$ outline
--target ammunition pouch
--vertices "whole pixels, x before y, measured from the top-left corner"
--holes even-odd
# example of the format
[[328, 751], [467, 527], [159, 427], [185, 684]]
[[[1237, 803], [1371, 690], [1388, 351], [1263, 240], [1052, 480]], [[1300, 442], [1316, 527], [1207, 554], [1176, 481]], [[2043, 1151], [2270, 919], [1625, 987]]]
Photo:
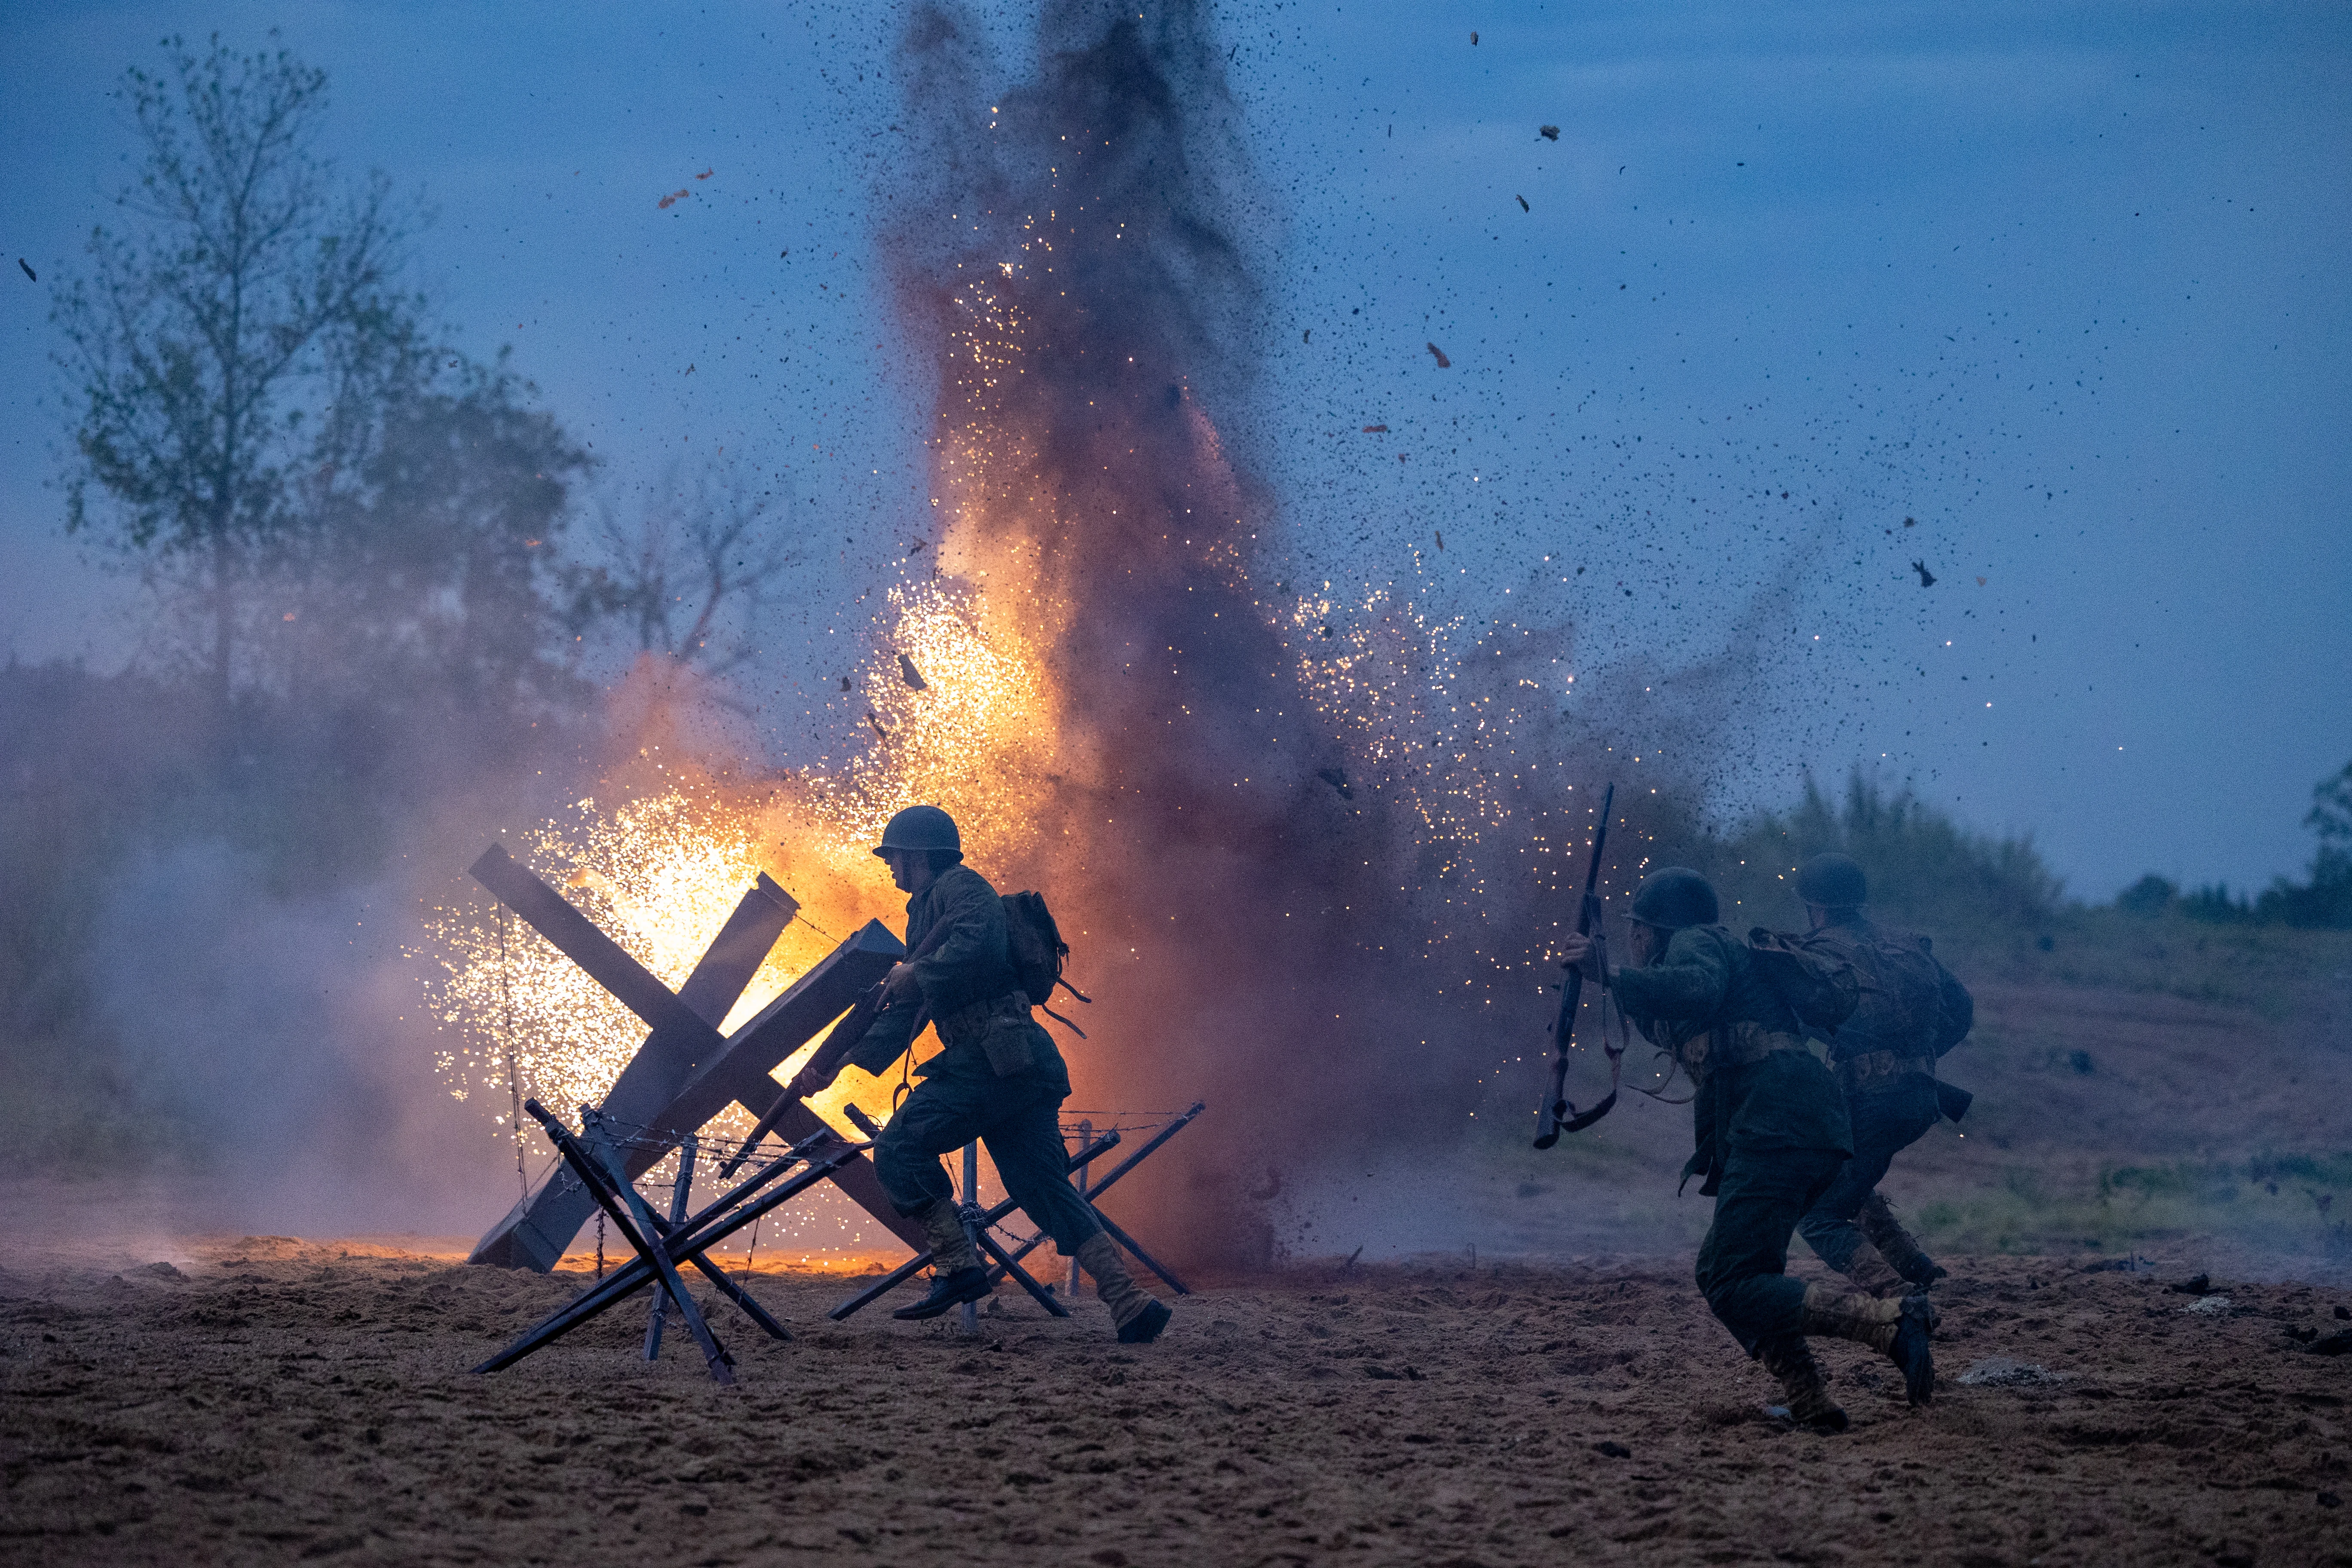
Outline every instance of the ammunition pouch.
[[1797, 1035], [1769, 1029], [1751, 1021], [1743, 1020], [1700, 1032], [1675, 1047], [1675, 1058], [1695, 1080], [1717, 1066], [1753, 1064], [1778, 1051], [1809, 1052], [1805, 1041]]
[[1901, 1055], [1889, 1049], [1860, 1054], [1833, 1062], [1832, 1068], [1841, 1088], [1850, 1094], [1890, 1087], [1894, 1081], [1909, 1073], [1934, 1078], [1934, 1058]]
[[1026, 996], [1017, 992], [968, 1005], [934, 1020], [942, 1043], [950, 1048], [977, 1043], [998, 1078], [1012, 1076], [1036, 1065], [1033, 1031], [1035, 1027]]

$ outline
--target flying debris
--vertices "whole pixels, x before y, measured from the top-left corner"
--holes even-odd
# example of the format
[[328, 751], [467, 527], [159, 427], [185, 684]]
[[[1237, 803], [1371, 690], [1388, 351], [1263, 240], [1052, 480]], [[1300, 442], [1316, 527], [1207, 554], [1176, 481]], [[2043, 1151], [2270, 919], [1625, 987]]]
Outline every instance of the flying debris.
[[1538, 127], [1538, 134], [1545, 141], [1558, 142], [1561, 129], [1556, 125], [1543, 125]]
[[919, 690], [927, 689], [927, 683], [908, 655], [901, 651], [897, 656], [902, 680], [910, 689]]
[[1472, 46], [1475, 47], [1479, 43], [1479, 34], [1475, 30], [1470, 33], [1470, 41]]
[[698, 181], [707, 180], [713, 176], [716, 168], [705, 168], [707, 169], [694, 177]]
[[1444, 546], [1442, 530], [1433, 530], [1437, 551], [1444, 552]]
[[910, 544], [907, 553], [910, 557], [924, 549], [926, 542], [917, 541]]
[[878, 737], [887, 738], [888, 733], [875, 713], [869, 710], [866, 717], [866, 721]]
[[840, 682], [840, 689], [845, 692], [850, 691], [854, 689], [852, 682], [848, 677], [843, 676]]
[[1979, 586], [1982, 587], [1988, 585], [1988, 578], [1983, 575], [1978, 575], [1976, 579]]
[[1388, 433], [1389, 427], [1384, 424], [1365, 425], [1362, 428], [1363, 433]]
[[1302, 333], [1302, 342], [1306, 344], [1311, 344], [1311, 329], [1305, 329]]
[[[1911, 528], [1916, 526], [1916, 519], [1906, 516], [1903, 523], [1904, 528]], [[1783, 491], [1783, 499], [1787, 499], [1787, 493]]]
[[1937, 580], [1920, 560], [1915, 560], [1912, 563], [1912, 568], [1920, 576], [1920, 584], [1923, 588], [1931, 587]]
[[1352, 788], [1343, 771], [1336, 767], [1327, 767], [1318, 771], [1317, 777], [1331, 785], [1342, 799], [1352, 799]]
[[1524, 195], [1517, 195], [1515, 198], [1521, 206], [1524, 212], [1532, 212]]
[[688, 196], [690, 193], [689, 189], [682, 188], [659, 199], [657, 203], [657, 208], [666, 210], [677, 202]]
[[19, 265], [29, 279], [37, 283], [37, 275], [26, 259], [20, 257]]
[[1426, 344], [1427, 350], [1434, 358], [1438, 369], [1450, 368], [1451, 362], [1443, 351], [1432, 342]]

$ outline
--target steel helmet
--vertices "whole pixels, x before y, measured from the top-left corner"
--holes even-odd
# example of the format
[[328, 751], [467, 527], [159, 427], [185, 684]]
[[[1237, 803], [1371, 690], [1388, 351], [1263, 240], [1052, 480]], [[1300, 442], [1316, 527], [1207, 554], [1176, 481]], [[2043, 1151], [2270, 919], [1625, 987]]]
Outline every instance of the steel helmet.
[[898, 812], [887, 824], [879, 845], [872, 852], [878, 857], [889, 850], [950, 852], [960, 858], [961, 852], [959, 830], [950, 814], [936, 806], [919, 804]]
[[1803, 864], [1797, 877], [1797, 891], [1805, 902], [1834, 909], [1856, 907], [1868, 901], [1867, 883], [1864, 872], [1858, 863], [1843, 854], [1830, 852], [1815, 856]]
[[1684, 867], [1666, 867], [1646, 877], [1635, 893], [1631, 912], [1633, 920], [1666, 931], [1717, 922], [1718, 902], [1715, 889], [1700, 873]]

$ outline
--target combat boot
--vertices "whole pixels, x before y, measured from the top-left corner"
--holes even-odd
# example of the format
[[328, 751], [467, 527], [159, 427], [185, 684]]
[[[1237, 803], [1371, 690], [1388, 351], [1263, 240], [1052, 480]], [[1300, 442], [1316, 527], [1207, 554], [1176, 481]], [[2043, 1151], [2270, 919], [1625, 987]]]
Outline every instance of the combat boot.
[[1138, 1285], [1108, 1234], [1098, 1230], [1078, 1247], [1076, 1259], [1082, 1269], [1095, 1279], [1097, 1296], [1109, 1310], [1120, 1343], [1149, 1343], [1156, 1339], [1172, 1317], [1172, 1310]]
[[1765, 1342], [1759, 1348], [1759, 1360], [1780, 1381], [1787, 1397], [1789, 1418], [1794, 1425], [1825, 1435], [1845, 1431], [1850, 1424], [1846, 1412], [1830, 1396], [1825, 1377], [1801, 1336], [1790, 1334]]
[[1934, 1375], [1931, 1344], [1935, 1316], [1927, 1297], [1916, 1295], [1892, 1301], [1812, 1283], [1806, 1288], [1801, 1311], [1801, 1333], [1843, 1338], [1864, 1344], [1891, 1359], [1904, 1374], [1907, 1399], [1914, 1406], [1931, 1401]]
[[1856, 1226], [1902, 1278], [1923, 1290], [1948, 1274], [1920, 1248], [1915, 1237], [1899, 1223], [1884, 1195], [1874, 1190], [1855, 1215]]
[[932, 1253], [933, 1279], [929, 1292], [919, 1301], [892, 1312], [893, 1318], [903, 1321], [920, 1321], [936, 1317], [964, 1302], [975, 1301], [992, 1293], [978, 1253], [963, 1226], [960, 1207], [950, 1199], [940, 1198], [916, 1216], [922, 1226]]
[[1909, 1293], [1909, 1281], [1893, 1267], [1878, 1248], [1868, 1240], [1860, 1240], [1842, 1271], [1857, 1288], [1874, 1297], [1900, 1296]]

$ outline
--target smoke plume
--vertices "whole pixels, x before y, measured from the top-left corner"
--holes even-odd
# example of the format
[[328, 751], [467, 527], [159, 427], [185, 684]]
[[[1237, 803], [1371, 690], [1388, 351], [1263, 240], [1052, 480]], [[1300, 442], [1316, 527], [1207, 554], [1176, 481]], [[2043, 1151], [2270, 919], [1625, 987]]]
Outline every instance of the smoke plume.
[[[911, 339], [938, 348], [934, 477], [947, 527], [941, 563], [1016, 604], [1057, 699], [1053, 771], [1031, 781], [1040, 847], [1033, 864], [982, 867], [999, 880], [1033, 878], [1062, 912], [1078, 977], [1101, 1001], [1084, 1017], [1094, 1042], [1071, 1047], [1079, 1104], [1171, 1108], [1204, 1097], [1213, 1110], [1159, 1171], [1159, 1205], [1185, 1216], [1184, 1254], [1239, 1265], [1265, 1260], [1271, 1243], [1262, 1205], [1292, 1174], [1359, 1142], [1435, 1142], [1462, 1127], [1502, 1029], [1541, 1029], [1542, 1007], [1526, 967], [1550, 921], [1536, 906], [1591, 818], [1542, 763], [1559, 749], [1545, 721], [1502, 699], [1561, 645], [1529, 636], [1483, 651], [1476, 721], [1431, 725], [1426, 633], [1394, 605], [1357, 615], [1253, 579], [1281, 519], [1228, 430], [1247, 423], [1263, 265], [1243, 237], [1275, 227], [1253, 194], [1207, 6], [1178, 0], [1148, 8], [1049, 4], [1037, 27], [1034, 78], [999, 97], [981, 96], [977, 25], [960, 11], [926, 6], [905, 31], [900, 61], [930, 181], [894, 213], [883, 239]], [[1478, 837], [1514, 805], [1515, 876], [1489, 874]]]

